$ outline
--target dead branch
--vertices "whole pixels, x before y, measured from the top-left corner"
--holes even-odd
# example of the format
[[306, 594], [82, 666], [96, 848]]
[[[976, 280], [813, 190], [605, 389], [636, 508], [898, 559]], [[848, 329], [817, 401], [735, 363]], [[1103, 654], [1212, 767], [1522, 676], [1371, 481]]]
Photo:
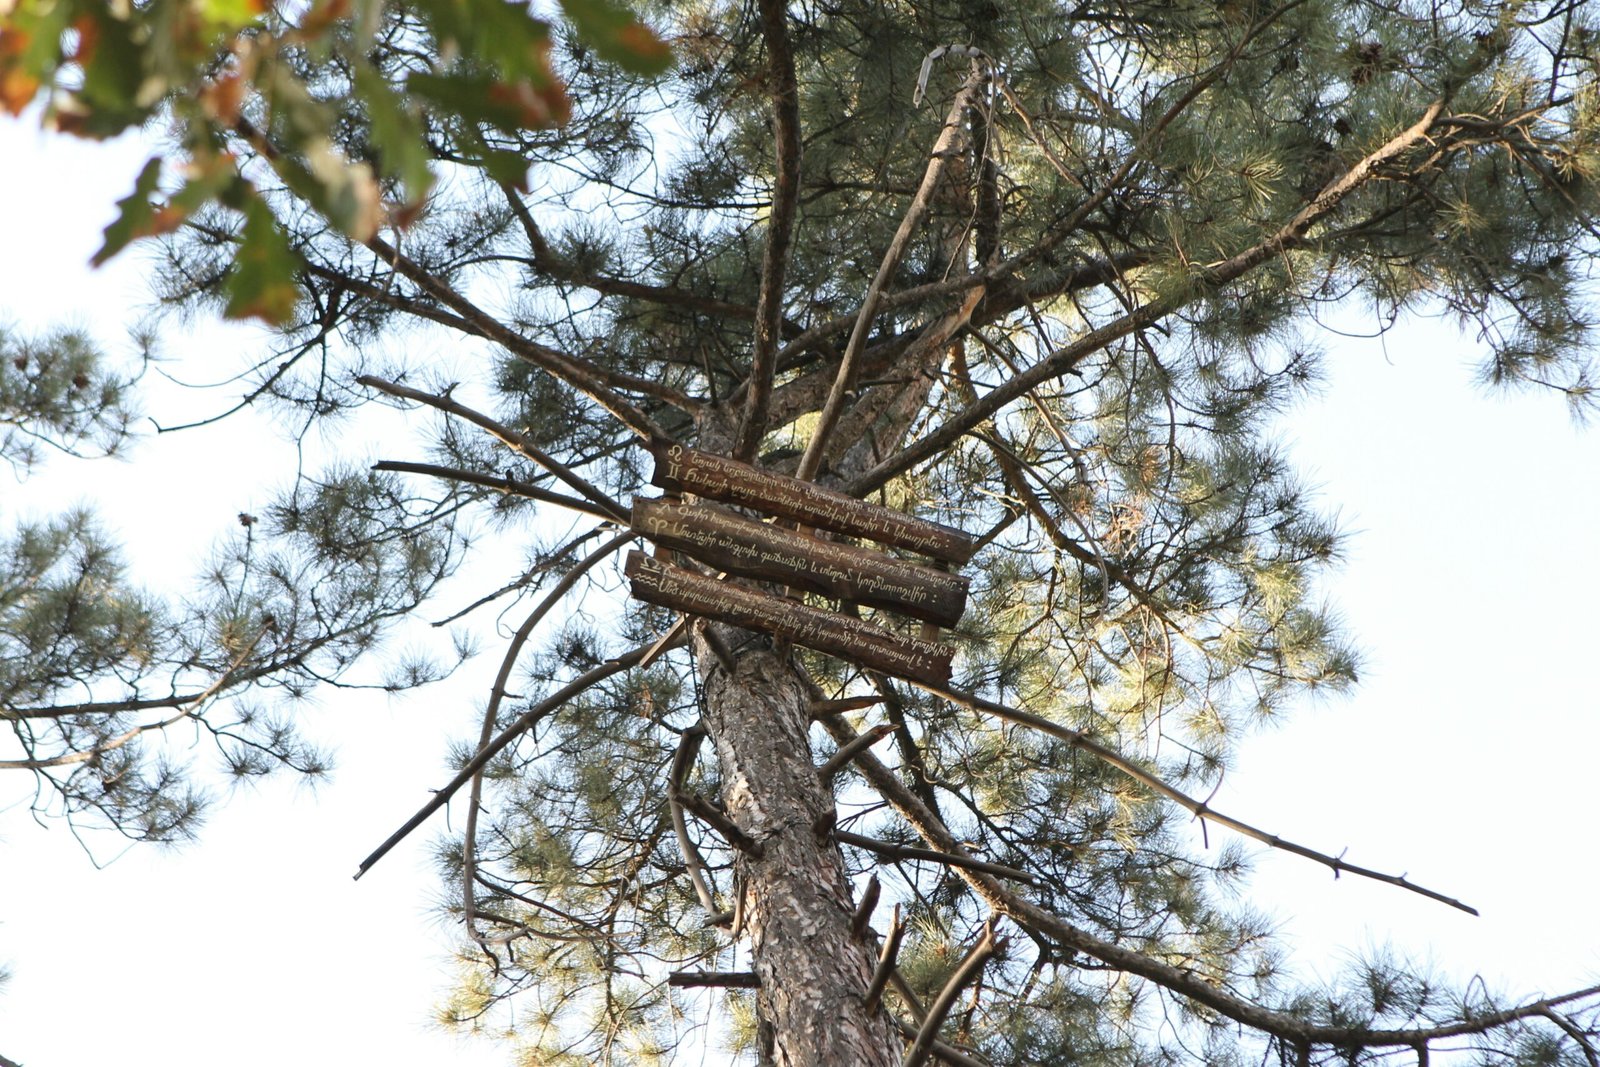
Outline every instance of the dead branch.
[[[506, 684], [523, 647], [539, 623], [592, 568], [632, 538], [632, 533], [626, 531], [605, 541], [569, 571], [533, 609], [521, 624], [509, 643], [492, 686], [481, 729], [478, 749], [480, 753], [493, 741], [493, 730], [506, 694]], [[483, 772], [481, 767], [472, 775], [468, 809], [464, 828], [462, 888], [464, 921], [469, 934], [476, 938], [475, 920], [476, 840], [477, 818], [481, 803]]]
[[758, 295], [752, 357], [744, 409], [732, 456], [745, 462], [753, 458], [765, 431], [781, 324], [784, 284], [799, 196], [801, 148], [798, 107], [799, 97], [793, 55], [787, 28], [788, 6], [781, 0], [759, 0], [761, 30], [767, 51], [769, 89], [772, 102], [775, 174], [772, 205], [768, 214], [760, 289]]
[[431, 464], [400, 461], [380, 461], [372, 466], [371, 470], [419, 474], [447, 480], [480, 485], [514, 495], [555, 505], [610, 520], [614, 519], [613, 515], [603, 507], [591, 501], [552, 492], [531, 483], [518, 480], [502, 475], [494, 475]]
[[505, 444], [542, 467], [603, 509], [608, 517], [627, 524], [629, 512], [604, 492], [540, 449], [527, 436], [504, 425], [486, 415], [456, 401], [449, 396], [421, 391], [371, 375], [362, 375], [355, 381], [391, 396], [424, 404], [477, 425]]
[[358, 879], [395, 846], [442, 807], [490, 761], [521, 734], [595, 684], [637, 666], [652, 645], [641, 645], [582, 674], [530, 709], [467, 762], [450, 782], [436, 792], [433, 798], [361, 862], [354, 877]]
[[965, 82], [957, 94], [934, 146], [921, 184], [899, 226], [867, 291], [828, 396], [796, 473], [797, 478], [808, 480], [814, 477], [820, 465], [825, 446], [854, 381], [857, 361], [873, 322], [884, 290], [915, 230], [919, 226], [963, 126], [966, 113], [978, 91], [987, 79], [987, 66], [975, 59]]

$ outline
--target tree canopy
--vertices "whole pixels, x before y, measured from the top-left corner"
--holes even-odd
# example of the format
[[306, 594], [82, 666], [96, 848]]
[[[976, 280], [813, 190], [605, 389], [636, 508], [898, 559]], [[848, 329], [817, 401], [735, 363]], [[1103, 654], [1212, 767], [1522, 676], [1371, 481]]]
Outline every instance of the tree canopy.
[[[176, 312], [213, 309], [272, 321], [277, 342], [246, 368], [249, 402], [311, 427], [377, 403], [403, 409], [412, 434], [372, 468], [304, 472], [270, 512], [243, 515], [205, 590], [178, 604], [139, 595], [96, 520], [78, 512], [11, 532], [0, 559], [0, 705], [20, 751], [0, 768], [36, 775], [45, 807], [159, 840], [191, 832], [201, 797], [138, 739], [176, 716], [205, 724], [233, 775], [324, 768], [293, 728], [293, 697], [346, 676], [381, 633], [416, 610], [489, 533], [525, 543], [524, 566], [493, 580], [461, 621], [520, 614], [458, 776], [405, 830], [458, 797], [466, 825], [439, 853], [466, 948], [451, 1021], [487, 1028], [513, 1003], [527, 1063], [631, 1062], [669, 1053], [679, 1038], [677, 987], [713, 985], [727, 1025], [767, 1063], [1372, 1062], [1463, 1047], [1492, 1063], [1594, 1063], [1600, 1036], [1596, 990], [1502, 1006], [1394, 964], [1363, 964], [1332, 989], [1286, 981], [1268, 923], [1229, 899], [1246, 866], [1239, 848], [1197, 849], [1185, 819], [1461, 906], [1442, 892], [1259, 832], [1205, 802], [1244, 735], [1309, 691], [1350, 686], [1357, 657], [1313, 590], [1342, 543], [1270, 436], [1271, 421], [1318, 383], [1324, 315], [1360, 306], [1381, 326], [1419, 309], [1454, 315], [1479, 336], [1487, 382], [1554, 390], [1580, 415], [1592, 400], [1586, 351], [1600, 126], [1593, 14], [1580, 3], [1197, 2], [664, 5], [643, 14], [574, 1], [557, 28], [503, 3], [220, 5], [171, 1], [127, 8], [17, 3], [0, 36], [0, 102], [17, 112], [47, 86], [58, 127], [92, 137], [159, 117], [175, 120], [175, 155], [143, 170], [104, 251], [147, 237], [158, 250], [157, 295]], [[950, 683], [896, 677], [765, 635], [621, 599], [629, 498], [649, 496], [653, 449], [670, 441], [962, 529], [977, 543]], [[124, 440], [133, 380], [107, 371], [83, 337], [0, 338], [0, 455], [22, 470], [41, 447], [108, 451]], [[425, 684], [464, 648], [393, 666], [390, 687]], [[891, 613], [807, 595], [813, 604], [917, 636]], [[476, 358], [476, 374], [443, 378], [428, 355], [447, 344]]]

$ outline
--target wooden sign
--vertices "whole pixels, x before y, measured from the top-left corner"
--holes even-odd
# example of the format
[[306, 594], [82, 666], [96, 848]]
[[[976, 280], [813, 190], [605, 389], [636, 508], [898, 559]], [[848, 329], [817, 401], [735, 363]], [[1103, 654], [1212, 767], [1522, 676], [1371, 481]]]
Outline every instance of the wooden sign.
[[785, 584], [844, 600], [891, 610], [945, 627], [956, 624], [964, 611], [968, 582], [964, 577], [898, 559], [876, 551], [827, 540], [819, 540], [785, 528], [763, 523], [710, 504], [684, 504], [636, 497], [632, 510], [632, 528], [660, 545], [674, 549], [729, 573]]
[[790, 519], [801, 524], [868, 539], [961, 565], [976, 551], [976, 541], [962, 531], [873, 504], [798, 479], [770, 472], [724, 457], [688, 449], [677, 443], [657, 442], [652, 445], [655, 466], [652, 483], [671, 492], [686, 492]]
[[631, 581], [633, 598], [747, 629], [769, 632], [805, 646], [889, 674], [945, 686], [950, 678], [953, 647], [906, 637], [858, 619], [813, 608], [798, 602], [739, 585], [722, 582], [652, 558], [638, 550], [629, 552], [624, 572]]

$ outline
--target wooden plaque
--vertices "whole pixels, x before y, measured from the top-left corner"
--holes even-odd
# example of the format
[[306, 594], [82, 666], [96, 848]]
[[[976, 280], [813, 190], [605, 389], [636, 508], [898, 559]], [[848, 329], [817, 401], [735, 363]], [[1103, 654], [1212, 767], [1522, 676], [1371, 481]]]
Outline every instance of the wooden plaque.
[[652, 483], [671, 492], [686, 492], [776, 515], [804, 524], [901, 548], [960, 565], [965, 563], [976, 550], [976, 540], [962, 531], [877, 505], [798, 479], [766, 471], [729, 458], [692, 450], [672, 442], [657, 442], [652, 445], [655, 466]]
[[706, 503], [685, 504], [636, 497], [632, 510], [632, 528], [655, 542], [733, 574], [789, 585], [841, 599], [891, 610], [945, 627], [956, 624], [964, 611], [968, 582], [964, 577], [909, 562], [854, 545], [816, 539], [786, 528], [766, 524]]
[[630, 551], [624, 568], [636, 599], [749, 629], [768, 632], [813, 649], [886, 673], [942, 686], [948, 685], [954, 649], [950, 646], [902, 636], [861, 620], [825, 611], [747, 587], [719, 581], [655, 559], [639, 551]]

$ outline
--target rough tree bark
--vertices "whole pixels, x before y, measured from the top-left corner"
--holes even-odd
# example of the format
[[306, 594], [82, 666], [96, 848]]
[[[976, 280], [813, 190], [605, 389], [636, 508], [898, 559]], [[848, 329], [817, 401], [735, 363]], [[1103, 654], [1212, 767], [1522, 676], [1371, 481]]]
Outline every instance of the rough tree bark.
[[798, 668], [775, 652], [761, 646], [736, 654], [731, 673], [706, 649], [700, 661], [711, 665], [704, 680], [705, 718], [721, 765], [724, 808], [744, 831], [764, 846], [760, 858], [741, 853], [735, 873], [744, 895], [744, 929], [761, 987], [758, 994], [762, 1061], [783, 1067], [887, 1066], [899, 1063], [901, 1040], [881, 1007], [869, 1014], [863, 1003], [875, 962], [871, 946], [851, 936], [854, 899], [840, 852], [830, 836], [835, 812], [832, 795], [816, 774], [808, 740], [810, 700]]

